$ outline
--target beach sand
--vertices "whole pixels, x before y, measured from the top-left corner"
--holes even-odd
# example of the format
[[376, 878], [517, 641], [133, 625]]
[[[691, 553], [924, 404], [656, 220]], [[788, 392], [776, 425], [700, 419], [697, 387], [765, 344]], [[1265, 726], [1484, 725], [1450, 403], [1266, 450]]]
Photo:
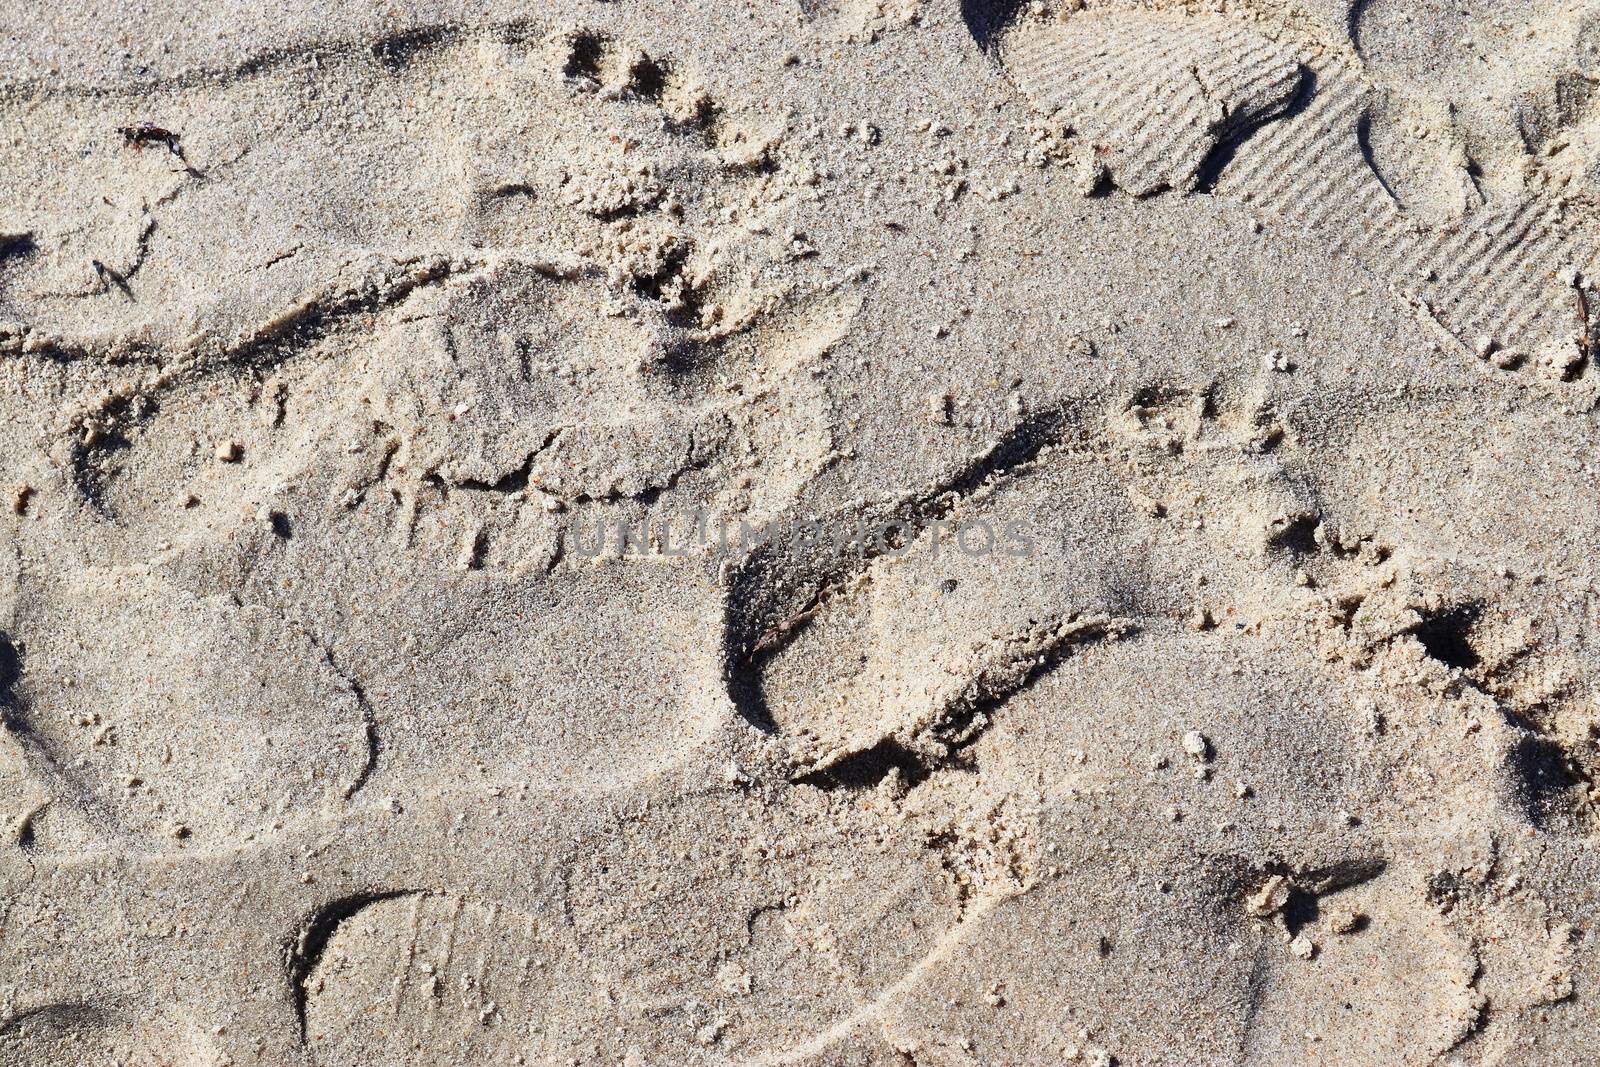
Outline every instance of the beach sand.
[[632, 0], [38, 4], [9, 0], [0, 67], [0, 1065], [674, 1065], [989, 1067], [993, 1065], [1566, 1065], [1600, 1061], [1600, 588], [1600, 7], [1583, 0], [1093, 0], [779, 0], [698, 5]]

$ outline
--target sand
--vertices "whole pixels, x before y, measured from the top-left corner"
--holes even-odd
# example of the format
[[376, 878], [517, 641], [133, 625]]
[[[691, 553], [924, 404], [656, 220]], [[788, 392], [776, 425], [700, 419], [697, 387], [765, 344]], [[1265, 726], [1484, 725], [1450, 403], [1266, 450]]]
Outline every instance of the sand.
[[1600, 8], [1581, 0], [1223, 0], [800, 0], [689, 6], [652, 0], [9, 4], [0, 64], [0, 1065], [896, 1065], [1564, 1065], [1600, 1061], [1600, 588]]

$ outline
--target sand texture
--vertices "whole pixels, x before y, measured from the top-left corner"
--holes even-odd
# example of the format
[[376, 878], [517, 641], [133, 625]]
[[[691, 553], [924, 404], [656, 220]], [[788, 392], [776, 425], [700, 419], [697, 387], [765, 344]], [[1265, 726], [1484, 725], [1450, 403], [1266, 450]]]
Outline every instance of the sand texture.
[[1600, 11], [1594, 0], [726, 0], [36, 3], [0, 2], [0, 1067], [1032, 1067], [1564, 1067], [1600, 1062]]

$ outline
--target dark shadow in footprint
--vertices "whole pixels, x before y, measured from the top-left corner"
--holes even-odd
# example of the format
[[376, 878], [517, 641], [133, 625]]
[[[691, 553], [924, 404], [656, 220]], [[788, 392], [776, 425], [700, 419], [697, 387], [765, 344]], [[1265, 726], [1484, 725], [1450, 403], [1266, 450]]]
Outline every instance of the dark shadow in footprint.
[[[755, 547], [730, 577], [724, 625], [724, 670], [730, 697], [744, 719], [765, 733], [777, 728], [762, 696], [763, 665], [794, 638], [842, 587], [887, 552], [897, 552], [921, 535], [932, 523], [948, 516], [959, 501], [1036, 459], [1045, 448], [1061, 439], [1071, 422], [1065, 408], [1050, 408], [1028, 416], [1000, 438], [988, 452], [932, 487], [871, 512], [835, 513], [824, 518], [819, 527], [828, 535], [809, 542], [806, 536], [819, 530], [818, 523], [779, 520], [777, 536]], [[893, 538], [873, 536], [859, 546], [844, 543], [842, 532], [857, 528], [879, 534], [893, 533]]]
[[1482, 661], [1471, 641], [1471, 632], [1483, 613], [1481, 605], [1469, 603], [1459, 605], [1425, 616], [1424, 621], [1412, 631], [1429, 656], [1449, 667], [1470, 671]]
[[19, 233], [17, 234], [0, 234], [0, 261], [13, 257], [24, 258], [31, 255], [37, 251], [37, 245], [32, 233]]
[[1506, 769], [1512, 779], [1512, 786], [1516, 803], [1537, 829], [1544, 830], [1567, 821], [1574, 806], [1573, 788], [1582, 781], [1574, 772], [1567, 752], [1555, 740], [1530, 734], [1520, 739], [1506, 756]]
[[800, 776], [794, 781], [828, 791], [872, 790], [897, 772], [901, 782], [907, 789], [920, 784], [929, 777], [929, 770], [917, 756], [892, 738], [837, 762], [824, 769]]
[[1023, 7], [1023, 0], [962, 0], [961, 7], [962, 17], [974, 39], [987, 52], [991, 52], [1006, 28]]
[[1363, 112], [1358, 120], [1356, 128], [1357, 143], [1364, 161], [1374, 177], [1399, 208], [1404, 209], [1405, 207], [1377, 161], [1372, 141], [1372, 115], [1370, 109]]
[[1299, 84], [1286, 104], [1276, 112], [1266, 112], [1233, 126], [1211, 148], [1196, 169], [1192, 191], [1199, 194], [1213, 193], [1218, 181], [1239, 150], [1252, 136], [1266, 125], [1295, 117], [1306, 109], [1317, 92], [1318, 84], [1316, 73], [1302, 63], [1298, 68]]
[[20, 652], [5, 633], [0, 632], [0, 714], [13, 707], [15, 701], [14, 688], [22, 673]]
[[1346, 19], [1346, 30], [1351, 44], [1359, 56], [1364, 54], [1361, 38], [1361, 22], [1372, 0], [1351, 0]]
[[340, 927], [368, 907], [385, 901], [420, 894], [421, 890], [403, 889], [354, 895], [333, 901], [313, 913], [287, 948], [287, 979], [302, 1043], [307, 1040], [307, 1007], [310, 979], [327, 948]]
[[399, 73], [407, 67], [421, 54], [449, 43], [457, 37], [457, 33], [448, 26], [427, 26], [402, 31], [383, 37], [371, 45], [372, 54], [389, 73]]

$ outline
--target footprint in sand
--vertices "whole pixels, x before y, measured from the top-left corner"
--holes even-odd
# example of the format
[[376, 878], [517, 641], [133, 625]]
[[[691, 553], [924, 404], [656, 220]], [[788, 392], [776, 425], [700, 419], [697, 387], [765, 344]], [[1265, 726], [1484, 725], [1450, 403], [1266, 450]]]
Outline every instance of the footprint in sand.
[[[1209, 193], [1246, 203], [1262, 219], [1318, 235], [1333, 254], [1350, 257], [1437, 319], [1464, 347], [1504, 368], [1529, 364], [1554, 382], [1570, 381], [1588, 372], [1596, 331], [1594, 285], [1600, 269], [1593, 217], [1573, 198], [1566, 162], [1541, 175], [1537, 144], [1516, 149], [1525, 180], [1476, 185], [1470, 198], [1459, 191], [1482, 171], [1465, 148], [1449, 149], [1441, 162], [1436, 149], [1453, 131], [1403, 139], [1395, 128], [1430, 130], [1439, 115], [1403, 116], [1402, 98], [1383, 87], [1395, 66], [1382, 61], [1395, 35], [1380, 29], [1393, 5], [1356, 5], [1349, 22], [1366, 30], [1359, 50], [1343, 27], [1334, 35], [1309, 15], [1285, 22], [1234, 15], [1188, 14], [1176, 7], [1136, 8], [1113, 4], [1045, 15], [999, 0], [970, 0], [963, 6], [970, 29], [1033, 104], [1073, 131], [1083, 150], [1089, 192], [1111, 182], [1133, 195]], [[1562, 89], [1583, 66], [1585, 32], [1568, 42], [1566, 62], [1555, 64], [1538, 99], [1550, 101], [1546, 138], [1562, 143], [1555, 130], [1584, 119]], [[1450, 115], [1449, 102], [1434, 102], [1433, 111]]]
[[224, 1060], [209, 1048], [202, 1037], [180, 1021], [157, 1017], [135, 1016], [111, 1008], [69, 1003], [37, 1009], [12, 1018], [0, 1027], [0, 1065], [7, 1067], [56, 1067], [63, 1064], [115, 1064], [121, 1067], [218, 1067]]

